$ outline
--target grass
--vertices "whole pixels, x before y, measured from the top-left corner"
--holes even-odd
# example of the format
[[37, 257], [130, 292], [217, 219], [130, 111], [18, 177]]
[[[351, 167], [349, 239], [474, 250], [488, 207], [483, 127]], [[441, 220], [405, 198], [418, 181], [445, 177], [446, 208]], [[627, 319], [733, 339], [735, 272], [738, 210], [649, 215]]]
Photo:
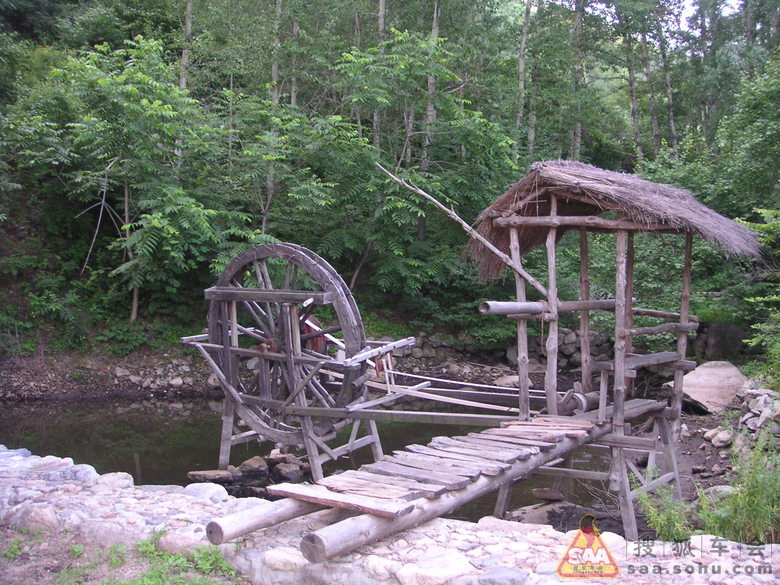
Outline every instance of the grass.
[[653, 494], [643, 493], [638, 496], [637, 500], [639, 507], [645, 515], [649, 526], [655, 530], [659, 539], [670, 542], [681, 542], [686, 540], [691, 536], [693, 529], [687, 516], [685, 503], [674, 498], [671, 486], [665, 485], [655, 490]]

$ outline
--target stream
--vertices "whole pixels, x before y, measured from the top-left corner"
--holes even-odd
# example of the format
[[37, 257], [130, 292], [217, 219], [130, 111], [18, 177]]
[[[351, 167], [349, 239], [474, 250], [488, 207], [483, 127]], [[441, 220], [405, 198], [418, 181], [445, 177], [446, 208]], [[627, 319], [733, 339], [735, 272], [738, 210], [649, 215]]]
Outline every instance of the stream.
[[[51, 455], [73, 458], [76, 463], [89, 463], [100, 473], [123, 471], [132, 474], [137, 484], [187, 484], [187, 471], [216, 469], [219, 449], [221, 401], [201, 399], [190, 401], [151, 400], [138, 402], [100, 401], [29, 403], [4, 403], [0, 409], [0, 443], [10, 448], [25, 447], [37, 455]], [[394, 423], [378, 425], [384, 452], [389, 453], [412, 443], [425, 444], [434, 436], [463, 434], [476, 428], [445, 425]], [[540, 502], [531, 495], [531, 488], [551, 486], [551, 478], [533, 477], [520, 483], [513, 491], [511, 509]], [[491, 494], [457, 509], [451, 517], [474, 521], [493, 512], [496, 494]], [[236, 465], [253, 456], [268, 454], [273, 444], [250, 442], [232, 448], [231, 463]], [[585, 486], [573, 481], [567, 492], [567, 499], [583, 506], [595, 505], [600, 500]], [[370, 461], [370, 449], [365, 449], [330, 465], [325, 469], [351, 469]], [[577, 467], [597, 469], [598, 457], [578, 449], [574, 462]]]

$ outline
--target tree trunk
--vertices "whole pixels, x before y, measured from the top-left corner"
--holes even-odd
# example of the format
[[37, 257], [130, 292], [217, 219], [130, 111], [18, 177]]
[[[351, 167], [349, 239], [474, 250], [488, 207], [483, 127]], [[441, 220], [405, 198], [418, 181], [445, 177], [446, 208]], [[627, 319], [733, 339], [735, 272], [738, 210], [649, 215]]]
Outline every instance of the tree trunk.
[[278, 106], [280, 98], [279, 77], [279, 67], [278, 63], [281, 40], [280, 32], [282, 9], [282, 0], [276, 0], [275, 5], [275, 14], [273, 26], [274, 35], [272, 52], [271, 75], [271, 101]]
[[617, 15], [618, 23], [622, 30], [621, 35], [623, 39], [623, 45], [625, 49], [625, 59], [628, 78], [628, 82], [631, 104], [631, 117], [634, 134], [635, 144], [637, 159], [641, 161], [643, 158], [643, 152], [641, 144], [641, 130], [639, 114], [636, 79], [634, 67], [634, 55], [633, 38], [630, 26], [630, 22], [618, 10]]
[[[124, 187], [124, 211], [125, 237], [128, 240], [130, 236], [130, 230], [127, 226], [131, 223], [130, 210], [130, 190], [129, 183], [125, 180]], [[137, 285], [132, 288], [132, 295], [131, 308], [129, 320], [131, 323], [136, 321], [138, 316], [139, 300], [139, 288]], [[131, 261], [134, 257], [133, 249], [128, 246], [126, 248], [128, 257]]]
[[190, 53], [190, 49], [192, 42], [192, 22], [193, 0], [187, 0], [185, 11], [184, 30], [184, 43], [181, 54], [179, 82], [179, 89], [186, 90], [188, 83], [188, 74]]
[[573, 82], [574, 118], [574, 126], [571, 137], [569, 157], [572, 160], [577, 161], [580, 157], [582, 128], [581, 117], [581, 88], [583, 75], [581, 38], [584, 14], [585, 7], [587, 0], [575, 0], [574, 24], [572, 31], [571, 39], [574, 55]]
[[[518, 135], [525, 120], [526, 82], [526, 50], [531, 10], [532, 0], [526, 0], [526, 3], [518, 50], [518, 107], [515, 124]], [[515, 162], [517, 162], [519, 148], [519, 144], [515, 152]]]
[[[293, 61], [293, 71], [291, 76], [290, 89], [290, 105], [294, 107], [297, 106], [298, 82], [298, 78], [297, 73], [298, 69], [298, 65], [297, 61]], [[294, 20], [292, 27], [292, 34], [296, 42], [300, 35], [300, 31], [298, 21]]]
[[[386, 0], [379, 0], [378, 5], [378, 34], [379, 54], [384, 55], [386, 7]], [[378, 108], [373, 111], [372, 129], [373, 137], [373, 145], [377, 158], [381, 153], [381, 115]]]
[[[421, 153], [420, 173], [425, 174], [430, 170], [430, 147], [432, 143], [432, 128], [437, 116], [437, 111], [435, 106], [436, 86], [436, 77], [433, 75], [428, 75], [427, 80], [427, 99], [426, 114], [424, 124], [423, 141]], [[440, 15], [440, 0], [433, 0], [434, 7], [431, 28], [430, 39], [435, 42], [439, 37]], [[418, 220], [417, 238], [421, 241], [426, 240], [426, 226], [425, 217], [421, 216]]]
[[[529, 107], [528, 120], [527, 143], [527, 154], [529, 161], [533, 160], [535, 148], [537, 115], [537, 97], [536, 92], [538, 85], [538, 75], [535, 69], [531, 69], [531, 74], [529, 79], [530, 83], [527, 89], [529, 94]], [[543, 5], [543, 0], [537, 0], [537, 11], [533, 29], [532, 30], [532, 40], [538, 43], [541, 27], [541, 21]]]
[[651, 118], [651, 126], [654, 150], [654, 154], [657, 156], [661, 148], [661, 141], [660, 128], [657, 113], [657, 104], [651, 66], [647, 36], [644, 29], [641, 34], [641, 38], [644, 62], [645, 70], [645, 75], [648, 87], [648, 102]]
[[669, 60], [668, 61], [667, 42], [662, 27], [661, 20], [659, 17], [656, 28], [659, 44], [659, 48], [664, 76], [664, 82], [666, 91], [667, 105], [667, 114], [669, 130], [670, 145], [676, 156], [678, 149], [678, 139], [674, 113], [674, 101]]

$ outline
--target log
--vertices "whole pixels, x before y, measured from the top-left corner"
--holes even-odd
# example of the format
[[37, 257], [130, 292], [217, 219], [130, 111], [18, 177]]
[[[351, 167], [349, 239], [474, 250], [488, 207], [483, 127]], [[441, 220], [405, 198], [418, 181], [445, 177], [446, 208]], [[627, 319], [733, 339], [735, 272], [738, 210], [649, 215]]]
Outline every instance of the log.
[[[530, 392], [528, 372], [529, 368], [528, 341], [528, 325], [525, 319], [517, 319], [517, 359], [519, 416], [520, 420], [528, 420], [530, 416]], [[522, 266], [518, 229], [510, 228], [510, 252], [513, 262], [519, 266]], [[526, 302], [526, 296], [525, 281], [515, 271], [516, 299], [518, 303]]]
[[297, 290], [241, 288], [229, 286], [215, 286], [204, 290], [205, 300], [222, 301], [233, 301], [278, 302], [324, 305], [332, 303], [334, 296], [332, 292], [318, 291], [314, 292]]
[[662, 231], [677, 230], [669, 225], [661, 224], [647, 224], [624, 220], [613, 220], [596, 216], [533, 216], [514, 215], [502, 218], [497, 218], [493, 220], [494, 225], [502, 227], [548, 227], [552, 228], [563, 227], [579, 227], [604, 229], [612, 231], [616, 230], [639, 231]]
[[[548, 281], [548, 288], [547, 301], [551, 318], [548, 325], [548, 331], [545, 343], [545, 350], [547, 362], [544, 383], [546, 398], [547, 414], [558, 415], [557, 375], [558, 355], [559, 322], [558, 305], [559, 305], [557, 279], [557, 264], [556, 259], [557, 231], [555, 227], [550, 227], [547, 235], [546, 243]], [[553, 220], [557, 214], [557, 196], [550, 194], [550, 215]]]
[[[461, 490], [449, 492], [416, 508], [411, 513], [393, 520], [367, 515], [362, 515], [347, 519], [307, 534], [302, 538], [301, 549], [304, 557], [312, 563], [323, 562], [334, 556], [348, 552], [396, 533], [419, 525], [428, 520], [450, 513], [461, 505], [493, 491], [506, 484], [510, 484], [526, 476], [533, 470], [569, 452], [587, 440], [585, 439], [566, 439], [564, 443], [559, 443], [552, 451], [545, 453], [538, 453], [527, 460], [517, 462], [508, 470], [498, 478], [481, 477]], [[609, 432], [610, 428], [607, 424], [603, 429], [597, 429], [596, 434]]]
[[693, 331], [699, 328], [699, 323], [691, 321], [686, 323], [666, 323], [655, 326], [624, 329], [624, 336], [645, 335], [649, 335], [667, 332], [682, 332]]
[[479, 310], [481, 314], [494, 315], [534, 314], [540, 314], [546, 310], [545, 304], [541, 302], [513, 302], [491, 301], [485, 301], [479, 304]]
[[[591, 363], [592, 359], [590, 351], [590, 314], [588, 310], [580, 312], [580, 338], [581, 346], [580, 350], [581, 360], [581, 380], [583, 392], [588, 395], [592, 390], [592, 368]], [[587, 232], [584, 228], [580, 228], [580, 302], [590, 302], [589, 254], [588, 239]], [[559, 312], [562, 310], [561, 303], [559, 303]]]
[[241, 511], [219, 518], [215, 519], [208, 523], [206, 530], [207, 538], [212, 544], [217, 545], [227, 542], [256, 530], [271, 526], [279, 523], [323, 509], [321, 505], [286, 498]]

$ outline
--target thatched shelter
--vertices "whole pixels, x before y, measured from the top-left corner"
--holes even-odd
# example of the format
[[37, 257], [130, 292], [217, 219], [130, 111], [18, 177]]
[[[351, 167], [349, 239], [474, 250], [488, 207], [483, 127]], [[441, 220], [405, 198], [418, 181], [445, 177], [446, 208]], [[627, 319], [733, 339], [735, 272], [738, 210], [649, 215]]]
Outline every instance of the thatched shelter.
[[[528, 375], [528, 319], [541, 320], [547, 327], [545, 346], [547, 360], [544, 391], [546, 412], [554, 415], [571, 409], [572, 395], [559, 393], [557, 381], [558, 325], [561, 313], [579, 312], [582, 373], [580, 402], [597, 408], [592, 420], [613, 426], [608, 445], [613, 452], [609, 476], [611, 488], [617, 492], [627, 536], [635, 539], [638, 532], [632, 506], [636, 490], [632, 490], [627, 476], [629, 468], [642, 484], [638, 491], [648, 491], [665, 483], [673, 483], [679, 496], [679, 478], [673, 444], [681, 413], [683, 373], [697, 365], [686, 359], [687, 335], [698, 327], [698, 319], [689, 314], [692, 241], [694, 234], [719, 245], [728, 255], [759, 257], [759, 245], [752, 231], [700, 204], [687, 190], [571, 161], [535, 162], [528, 174], [481, 213], [469, 248], [484, 280], [498, 277], [508, 265], [515, 273], [516, 301], [483, 302], [479, 309], [486, 314], [501, 314], [517, 320], [518, 366], [520, 419], [529, 419], [532, 414]], [[681, 299], [678, 313], [634, 306], [634, 234], [638, 232], [678, 234], [685, 238]], [[615, 235], [616, 246], [614, 299], [590, 299], [588, 231]], [[639, 368], [662, 363], [675, 371], [673, 394], [670, 407], [663, 401], [626, 401], [626, 393]], [[559, 298], [557, 283], [556, 246], [565, 231], [579, 231], [580, 255], [580, 298], [567, 300]], [[597, 362], [591, 358], [589, 335], [591, 310], [615, 312], [615, 351], [613, 360]], [[669, 333], [676, 337], [676, 350], [640, 356], [632, 351], [635, 336]], [[546, 247], [547, 277], [537, 279], [522, 266], [522, 255], [539, 246]], [[651, 415], [656, 434], [649, 444], [625, 435], [627, 422]], [[649, 448], [648, 474], [644, 479], [623, 451], [643, 445]], [[666, 473], [653, 480], [651, 468], [661, 445], [665, 446]], [[638, 314], [666, 321], [654, 326], [636, 327], [633, 320]], [[543, 300], [530, 302], [526, 299], [526, 285], [534, 287]], [[569, 475], [592, 478], [592, 472], [568, 470]], [[592, 393], [592, 374], [599, 373], [599, 390]]]
[[[690, 191], [670, 185], [648, 181], [634, 175], [605, 170], [584, 163], [560, 160], [534, 163], [527, 175], [498, 198], [478, 216], [477, 232], [509, 255], [508, 217], [534, 218], [550, 215], [550, 194], [557, 197], [557, 215], [580, 218], [584, 223], [577, 225], [558, 220], [557, 238], [567, 231], [587, 224], [585, 218], [613, 212], [626, 221], [637, 225], [625, 225], [634, 231], [650, 231], [664, 233], [692, 233], [718, 245], [729, 255], [755, 257], [760, 255], [758, 243], [754, 233], [746, 227], [720, 215], [696, 200]], [[488, 280], [497, 278], [507, 266], [475, 239], [470, 246], [472, 255], [478, 263], [480, 276]], [[551, 222], [535, 223], [531, 220], [517, 223], [522, 254], [544, 244]], [[600, 222], [592, 221], [590, 231], [599, 231]], [[612, 224], [605, 229], [612, 231], [618, 224]]]

